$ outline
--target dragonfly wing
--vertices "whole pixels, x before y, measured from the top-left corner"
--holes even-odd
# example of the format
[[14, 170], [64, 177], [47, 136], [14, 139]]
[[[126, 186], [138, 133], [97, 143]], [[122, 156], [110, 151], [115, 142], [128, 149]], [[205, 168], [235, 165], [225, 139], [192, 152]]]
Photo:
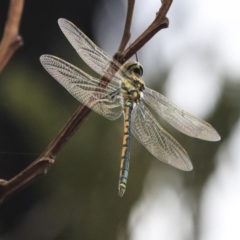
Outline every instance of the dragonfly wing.
[[115, 120], [121, 116], [123, 108], [123, 101], [122, 96], [118, 94], [118, 89], [114, 88], [110, 83], [105, 87], [99, 87], [99, 79], [94, 78], [79, 69], [71, 64], [61, 59], [54, 56], [48, 55], [41, 55], [40, 60], [45, 69], [71, 94], [79, 101], [101, 115], [111, 120]]
[[148, 151], [158, 159], [173, 166], [182, 170], [188, 171], [192, 170], [192, 165], [188, 155], [179, 143], [169, 134], [164, 130], [152, 115], [148, 109], [141, 102], [133, 109], [132, 113], [132, 117], [131, 130], [134, 136], [145, 146]]
[[159, 93], [149, 88], [145, 88], [144, 93], [144, 101], [165, 120], [178, 130], [187, 135], [193, 137], [209, 141], [216, 141], [220, 140], [220, 137], [216, 130], [208, 123], [192, 115], [181, 109], [174, 104], [168, 99]]
[[[96, 72], [102, 76], [106, 76], [112, 83], [119, 87], [120, 87], [122, 80], [121, 74], [117, 71], [121, 68], [121, 65], [101, 49], [97, 46], [79, 29], [75, 25], [69, 21], [62, 18], [57, 21], [62, 31], [81, 58]], [[114, 76], [114, 79], [111, 78]]]

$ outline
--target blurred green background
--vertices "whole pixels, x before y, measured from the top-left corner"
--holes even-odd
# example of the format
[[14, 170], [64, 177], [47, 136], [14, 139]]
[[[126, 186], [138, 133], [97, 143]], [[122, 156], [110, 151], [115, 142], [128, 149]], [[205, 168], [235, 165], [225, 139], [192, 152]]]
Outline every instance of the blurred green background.
[[[215, 127], [222, 137], [221, 142], [213, 143], [190, 138], [176, 131], [160, 120], [161, 124], [176, 138], [187, 151], [193, 162], [194, 170], [190, 172], [182, 172], [158, 161], [152, 156], [134, 138], [132, 142], [130, 171], [127, 191], [123, 198], [118, 197], [117, 192], [122, 139], [123, 119], [112, 122], [94, 113], [90, 114], [87, 120], [57, 157], [55, 164], [51, 167], [47, 175], [37, 180], [8, 199], [0, 207], [0, 240], [44, 239], [49, 240], [102, 239], [106, 240], [119, 239], [158, 239], [215, 239], [204, 237], [204, 216], [208, 218], [202, 206], [207, 203], [203, 195], [207, 185], [218, 169], [218, 159], [221, 153], [226, 153], [226, 146], [232, 143], [231, 136], [235, 131], [239, 117], [240, 84], [238, 78], [223, 73], [219, 77], [222, 86], [210, 112], [202, 117]], [[80, 104], [72, 97], [44, 70], [39, 61], [39, 56], [46, 53], [56, 55], [72, 63], [86, 71], [91, 72], [87, 66], [81, 61], [61, 32], [57, 24], [57, 19], [63, 17], [70, 20], [99, 45], [107, 39], [113, 41], [113, 46], [108, 49], [111, 55], [117, 48], [120, 38], [113, 40], [109, 33], [114, 29], [121, 37], [126, 11], [126, 1], [80, 1], [48, 1], [26, 1], [20, 28], [20, 33], [24, 40], [24, 46], [17, 51], [0, 76], [0, 179], [10, 179], [31, 163], [47, 146], [58, 133]], [[160, 61], [140, 51], [140, 57], [154, 66], [154, 72], [145, 66], [147, 77], [145, 81], [149, 87], [164, 93], [173, 65], [168, 63], [161, 54], [161, 42], [158, 42]], [[0, 2], [0, 30], [2, 34], [7, 14], [9, 1], [5, 0]], [[187, 9], [174, 3], [174, 10], [170, 9], [172, 15], [177, 12], [179, 19]], [[143, 6], [133, 13], [142, 17], [141, 21], [145, 23]], [[177, 31], [174, 26], [158, 34], [159, 40], [169, 31]], [[147, 45], [156, 48], [156, 42], [150, 41]], [[226, 155], [223, 161], [230, 160], [231, 156]], [[148, 18], [154, 19], [155, 10]], [[206, 54], [206, 62], [212, 57]], [[104, 26], [104, 21], [108, 21], [108, 25]], [[167, 46], [171, 49], [171, 41]], [[216, 187], [221, 189], [221, 183]], [[183, 20], [179, 25], [184, 26]], [[183, 49], [188, 52], [192, 50]], [[237, 205], [232, 207], [237, 209]]]

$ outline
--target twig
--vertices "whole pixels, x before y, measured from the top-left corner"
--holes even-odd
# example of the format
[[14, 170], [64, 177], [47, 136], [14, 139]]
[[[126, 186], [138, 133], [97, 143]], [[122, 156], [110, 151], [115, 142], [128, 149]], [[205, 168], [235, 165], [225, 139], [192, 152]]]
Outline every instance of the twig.
[[129, 59], [132, 56], [141, 48], [158, 32], [162, 29], [167, 28], [169, 24], [169, 21], [167, 17], [166, 16], [171, 6], [173, 0], [163, 0], [162, 3], [162, 5], [156, 15], [156, 17], [152, 23], [149, 26], [126, 50], [124, 50], [121, 54], [125, 61]]
[[131, 32], [130, 32], [132, 20], [133, 12], [134, 8], [135, 0], [128, 0], [128, 7], [126, 20], [125, 25], [123, 36], [119, 47], [118, 52], [122, 52], [125, 49], [127, 44], [131, 37]]
[[19, 32], [19, 27], [23, 9], [24, 1], [25, 0], [11, 0], [10, 6], [9, 9], [8, 16], [4, 30], [3, 36], [0, 45], [0, 72], [1, 72], [17, 49], [23, 45], [23, 42], [21, 37], [18, 32]]
[[[0, 180], [0, 201], [2, 201], [7, 197], [15, 192], [22, 187], [31, 182], [39, 176], [45, 174], [50, 166], [54, 163], [55, 157], [57, 154], [67, 142], [68, 140], [81, 125], [91, 111], [88, 107], [84, 106], [80, 106], [58, 135], [50, 144], [39, 158], [38, 158], [30, 165], [15, 177], [8, 181], [4, 180]], [[164, 28], [168, 27], [168, 19], [165, 17], [171, 5], [172, 0], [165, 0], [160, 8], [154, 21], [134, 43], [129, 46], [125, 51], [115, 54], [114, 58], [122, 63], [127, 60], [147, 42], [159, 31]], [[119, 49], [126, 45], [129, 38], [130, 34], [131, 19], [133, 10], [134, 0], [129, 0], [128, 8], [128, 12], [125, 24], [125, 29], [122, 42], [121, 43]]]
[[19, 189], [26, 185], [26, 184], [31, 182], [40, 176], [46, 174], [50, 166], [54, 163], [56, 154], [58, 153], [67, 142], [70, 137], [76, 132], [78, 128], [84, 121], [91, 110], [85, 106], [81, 105], [67, 123], [58, 135], [49, 145], [39, 158], [38, 156], [36, 160], [20, 173], [10, 180], [8, 181], [0, 179], [0, 202], [4, 201], [4, 199], [15, 192]]

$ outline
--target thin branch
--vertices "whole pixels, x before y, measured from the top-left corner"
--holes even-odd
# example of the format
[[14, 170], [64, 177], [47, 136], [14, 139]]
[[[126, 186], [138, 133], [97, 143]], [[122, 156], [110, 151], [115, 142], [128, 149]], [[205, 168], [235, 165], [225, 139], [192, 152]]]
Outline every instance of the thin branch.
[[8, 62], [17, 49], [23, 45], [23, 42], [21, 37], [19, 34], [19, 27], [23, 9], [24, 1], [25, 0], [11, 0], [10, 6], [9, 9], [8, 16], [4, 30], [3, 36], [0, 45], [0, 72], [1, 72]]
[[4, 199], [14, 193], [19, 189], [31, 182], [40, 176], [46, 174], [50, 166], [54, 163], [56, 154], [58, 153], [67, 142], [72, 135], [76, 132], [79, 127], [83, 124], [91, 110], [87, 106], [81, 105], [67, 123], [58, 135], [49, 145], [40, 157], [39, 157], [31, 164], [25, 169], [9, 181], [4, 180], [0, 178], [0, 203], [4, 201]]
[[135, 2], [135, 0], [128, 0], [128, 7], [126, 20], [125, 25], [123, 36], [119, 47], [118, 52], [122, 52], [126, 47], [127, 44], [131, 37], [131, 32], [130, 32], [132, 20], [133, 13]]
[[132, 56], [148, 42], [156, 33], [163, 29], [168, 27], [169, 25], [169, 21], [167, 17], [166, 16], [171, 6], [173, 0], [163, 0], [162, 3], [162, 5], [156, 15], [156, 17], [152, 23], [149, 26], [133, 43], [125, 50], [121, 53], [122, 56], [125, 61], [129, 59]]
[[[54, 163], [55, 157], [59, 151], [63, 148], [69, 139], [79, 127], [84, 122], [91, 111], [88, 107], [84, 106], [80, 106], [58, 135], [49, 145], [40, 157], [38, 158], [30, 165], [20, 173], [10, 180], [8, 181], [4, 180], [0, 180], [0, 201], [2, 201], [7, 197], [14, 193], [19, 189], [31, 182], [39, 176], [45, 174], [50, 166]], [[125, 51], [116, 53], [114, 57], [117, 60], [121, 63], [125, 62], [127, 60], [146, 43], [159, 31], [164, 28], [168, 27], [168, 19], [165, 17], [171, 5], [172, 0], [164, 0], [162, 5], [158, 12], [154, 21], [153, 22], [134, 43], [129, 46]], [[134, 1], [129, 0], [128, 8], [128, 14], [125, 24], [126, 34], [124, 32], [123, 39], [127, 39], [122, 41], [119, 48], [120, 50], [122, 45], [126, 44], [130, 31], [131, 21], [132, 20], [128, 18], [132, 16]]]

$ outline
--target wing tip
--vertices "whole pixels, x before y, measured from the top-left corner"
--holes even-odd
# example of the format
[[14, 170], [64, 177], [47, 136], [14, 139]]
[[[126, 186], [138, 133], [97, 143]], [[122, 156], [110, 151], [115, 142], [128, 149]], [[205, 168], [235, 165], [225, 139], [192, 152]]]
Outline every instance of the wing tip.
[[69, 30], [70, 26], [75, 27], [75, 25], [70, 21], [64, 18], [59, 18], [58, 20], [58, 24], [60, 28], [63, 32], [64, 34], [64, 30], [67, 31], [65, 30]]
[[183, 171], [192, 171], [193, 167], [192, 163], [189, 157], [186, 162], [185, 160], [184, 163], [185, 164], [178, 165], [178, 166], [170, 164], [171, 165]]
[[193, 169], [193, 165], [191, 164], [189, 165], [188, 165], [186, 169], [183, 171], [192, 171]]
[[45, 55], [41, 55], [39, 59], [42, 64], [48, 55], [44, 54]]
[[69, 22], [67, 19], [63, 18], [59, 18], [58, 21], [58, 25], [61, 27], [64, 23]]
[[46, 54], [42, 55], [41, 55], [39, 59], [42, 65], [44, 65], [44, 64], [46, 60], [48, 55], [44, 55]]
[[211, 134], [205, 135], [206, 136], [197, 137], [200, 139], [213, 142], [216, 142], [221, 140], [221, 137], [217, 131], [213, 128], [212, 127], [212, 131]]
[[221, 139], [221, 137], [217, 131], [215, 129], [215, 132], [213, 136], [213, 140], [211, 141], [220, 141]]
[[39, 59], [42, 65], [44, 65], [45, 62], [51, 60], [59, 60], [59, 58], [55, 56], [46, 54], [42, 54], [44, 55], [41, 55]]

